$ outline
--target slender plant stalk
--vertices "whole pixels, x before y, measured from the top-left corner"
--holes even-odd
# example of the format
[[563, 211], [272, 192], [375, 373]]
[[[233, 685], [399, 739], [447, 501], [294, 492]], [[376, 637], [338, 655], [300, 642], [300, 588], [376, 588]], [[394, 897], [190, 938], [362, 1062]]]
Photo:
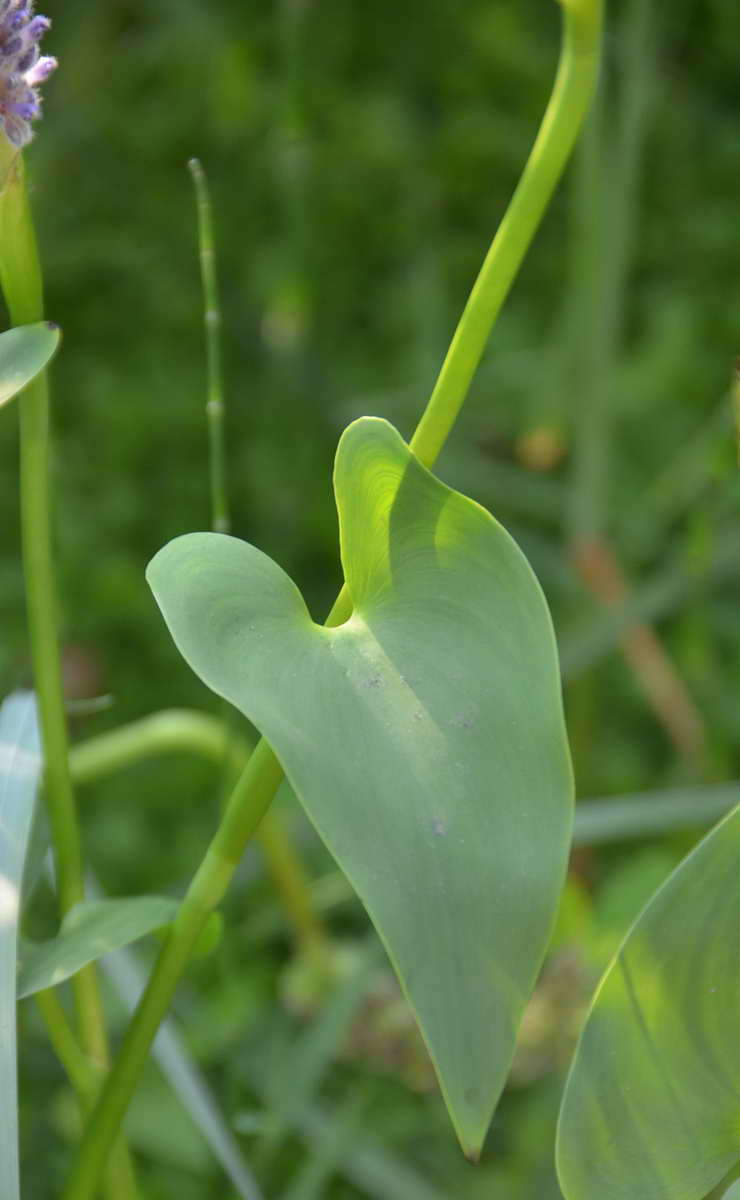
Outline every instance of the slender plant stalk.
[[[424, 465], [432, 466], [453, 426], [495, 320], [567, 160], [593, 94], [600, 58], [602, 0], [562, 0], [565, 18], [563, 47], [553, 94], [525, 171], [463, 314], [434, 392], [410, 445]], [[268, 807], [284, 773], [268, 744], [263, 739], [257, 746], [230, 799], [221, 824], [185, 898], [125, 1038], [117, 1062], [108, 1077], [82, 1143], [62, 1200], [91, 1200], [110, 1145], [123, 1118], [158, 1027], [167, 1010], [200, 931], [210, 912], [220, 901], [248, 841]], [[337, 624], [351, 612], [351, 602], [345, 587], [333, 608], [327, 624]]]
[[[203, 314], [206, 344], [207, 381], [206, 392], [206, 412], [208, 428], [210, 493], [211, 499], [211, 530], [220, 533], [229, 533], [231, 525], [229, 508], [224, 433], [225, 410], [221, 356], [221, 320], [211, 202], [207, 178], [198, 158], [191, 158], [188, 163], [195, 190], [198, 224], [198, 240], [203, 300]], [[222, 794], [225, 799], [234, 783], [234, 776], [229, 767], [229, 743], [234, 732], [233, 710], [226, 700], [221, 697], [220, 706], [223, 721], [224, 739], [220, 758], [222, 770]]]
[[[207, 178], [199, 160], [193, 157], [188, 164], [194, 183], [197, 203], [200, 258], [207, 354], [207, 403], [211, 496], [211, 527], [214, 532], [229, 533], [231, 525], [229, 508], [224, 431], [225, 410], [221, 360], [221, 313], [218, 290], [212, 211]], [[321, 921], [313, 910], [311, 895], [300, 861], [289, 841], [287, 830], [276, 814], [264, 822], [259, 835], [262, 851], [279, 895], [296, 929], [299, 944], [321, 974], [327, 974], [330, 966], [326, 939]], [[221, 700], [222, 742], [220, 758], [223, 768], [225, 796], [234, 781], [233, 758], [243, 770], [246, 755], [242, 749], [233, 754], [232, 745], [238, 738], [232, 706]]]
[[207, 180], [200, 161], [194, 157], [188, 164], [195, 187], [198, 217], [200, 266], [204, 301], [204, 320], [207, 356], [207, 398], [206, 411], [208, 420], [212, 529], [217, 532], [228, 533], [231, 526], [228, 499], [224, 437], [224, 402], [223, 397], [220, 332], [221, 326], [221, 312], [219, 300], [211, 207]]
[[84, 1110], [91, 1108], [99, 1083], [99, 1075], [90, 1059], [82, 1050], [76, 1035], [54, 988], [39, 991], [35, 997], [37, 1005], [47, 1030], [51, 1043]]
[[[67, 1075], [69, 1081], [77, 1097], [83, 1121], [93, 1108], [104, 1070], [84, 1053], [55, 990], [51, 988], [37, 993], [35, 999], [53, 1048]], [[136, 1179], [130, 1157], [119, 1138], [105, 1168], [104, 1183], [107, 1197], [124, 1199], [138, 1196]]]
[[[54, 850], [60, 911], [62, 916], [84, 897], [82, 855], [76, 807], [69, 769], [67, 735], [57, 629], [55, 584], [51, 544], [49, 478], [49, 403], [46, 373], [31, 383], [19, 397], [21, 527], [29, 634], [44, 752], [44, 787]], [[0, 147], [0, 282], [12, 323], [21, 325], [43, 320], [43, 284], [25, 181], [23, 158], [4, 145]], [[73, 983], [76, 1013], [82, 1047], [93, 1063], [102, 1069], [110, 1065], [104, 1014], [94, 967], [88, 967], [79, 973]], [[115, 1151], [105, 1185], [111, 1200], [131, 1200], [137, 1195], [132, 1165], [122, 1142]]]

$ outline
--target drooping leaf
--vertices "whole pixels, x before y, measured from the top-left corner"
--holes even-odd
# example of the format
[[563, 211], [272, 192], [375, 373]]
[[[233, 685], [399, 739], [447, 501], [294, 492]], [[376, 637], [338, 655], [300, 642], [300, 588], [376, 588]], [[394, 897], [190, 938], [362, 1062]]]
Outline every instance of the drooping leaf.
[[511, 1060], [517, 1026], [547, 944], [564, 875], [572, 818], [572, 782], [563, 721], [554, 638], [546, 605], [531, 569], [511, 538], [484, 509], [440, 483], [414, 459], [396, 431], [384, 421], [364, 417], [344, 432], [334, 472], [343, 566], [355, 611], [338, 629], [315, 625], [296, 586], [274, 562], [250, 545], [222, 535], [196, 534], [177, 539], [155, 556], [147, 575], [177, 646], [205, 683], [244, 712], [269, 740], [306, 811], [368, 909], [419, 1020], [461, 1143], [471, 1156], [478, 1153]]
[[23, 941], [19, 958], [18, 999], [63, 982], [85, 966], [111, 951], [126, 945], [169, 923], [177, 911], [177, 902], [169, 897], [140, 896], [131, 898], [84, 901], [74, 906], [64, 918], [58, 936], [49, 941], [39, 944]]
[[10, 400], [38, 375], [47, 365], [58, 349], [61, 334], [57, 327], [48, 322], [40, 322], [35, 324], [13, 328], [0, 334], [0, 407]]
[[740, 973], [737, 954], [740, 906], [740, 811], [738, 807], [698, 845], [660, 888], [638, 918], [604, 976], [580, 1040], [563, 1099], [558, 1136], [558, 1169], [565, 1200], [703, 1200], [740, 1159]]
[[16, 961], [21, 882], [36, 800], [41, 763], [40, 743], [35, 701], [33, 695], [18, 693], [8, 698], [0, 709], [0, 1076], [0, 1162], [2, 1166], [2, 1195], [9, 1200], [18, 1200], [20, 1192], [18, 1150], [16, 1028]]

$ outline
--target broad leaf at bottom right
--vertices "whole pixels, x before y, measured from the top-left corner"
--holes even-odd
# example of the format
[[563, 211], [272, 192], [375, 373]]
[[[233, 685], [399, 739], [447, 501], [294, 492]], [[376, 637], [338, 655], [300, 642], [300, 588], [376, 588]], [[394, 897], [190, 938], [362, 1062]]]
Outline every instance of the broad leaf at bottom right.
[[719, 824], [676, 869], [638, 917], [602, 980], [585, 1026], [567, 1082], [559, 1122], [557, 1154], [559, 1179], [567, 1200], [703, 1200], [740, 1159], [740, 806]]

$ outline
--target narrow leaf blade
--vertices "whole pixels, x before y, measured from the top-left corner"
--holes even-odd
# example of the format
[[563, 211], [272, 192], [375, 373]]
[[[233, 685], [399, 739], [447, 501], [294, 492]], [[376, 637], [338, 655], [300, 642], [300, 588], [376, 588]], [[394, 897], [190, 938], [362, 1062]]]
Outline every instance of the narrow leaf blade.
[[740, 974], [737, 969], [738, 913], [740, 909], [740, 808], [736, 808], [697, 846], [656, 893], [637, 920], [605, 974], [583, 1032], [566, 1087], [560, 1117], [557, 1154], [560, 1179], [566, 1200], [702, 1200], [740, 1159], [740, 1043], [737, 1032], [740, 1003]]
[[57, 327], [48, 322], [40, 322], [35, 324], [13, 328], [0, 334], [0, 407], [8, 402], [33, 380], [48, 364], [58, 349], [61, 335]]
[[344, 433], [336, 456], [335, 483], [344, 570], [355, 610], [349, 621], [333, 630], [314, 624], [294, 583], [263, 553], [233, 538], [199, 533], [171, 542], [150, 563], [148, 577], [177, 645], [199, 677], [247, 715], [272, 744], [300, 801], [368, 909], [419, 1020], [461, 1143], [472, 1158], [479, 1150], [510, 1064], [518, 1024], [549, 938], [565, 870], [572, 820], [572, 779], [564, 729], [554, 637], [544, 598], [528, 564], [510, 537], [483, 508], [445, 486], [419, 465], [395, 430], [384, 421], [363, 417]]
[[16, 987], [16, 957], [21, 885], [28, 841], [31, 829], [41, 767], [41, 752], [35, 701], [33, 695], [18, 693], [8, 698], [0, 709], [0, 1022], [2, 1029], [0, 1040], [0, 1160], [3, 1177], [3, 1195], [9, 1200], [18, 1200], [20, 1195], [17, 1110]]
[[169, 897], [140, 896], [130, 898], [87, 901], [77, 904], [66, 916], [57, 937], [40, 945], [24, 941], [21, 951], [18, 978], [18, 999], [23, 998], [36, 992], [62, 983], [85, 966], [113, 950], [123, 947], [170, 922], [177, 911], [177, 902]]

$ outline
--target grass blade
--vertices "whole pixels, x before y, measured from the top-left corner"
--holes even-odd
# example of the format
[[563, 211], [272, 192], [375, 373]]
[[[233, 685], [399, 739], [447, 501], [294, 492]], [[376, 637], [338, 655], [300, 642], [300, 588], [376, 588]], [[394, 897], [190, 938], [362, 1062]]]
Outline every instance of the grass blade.
[[18, 1132], [16, 1021], [16, 959], [21, 886], [27, 846], [32, 824], [41, 766], [41, 754], [35, 700], [31, 693], [18, 693], [8, 698], [0, 709], [0, 1136], [0, 1163], [2, 1167], [4, 1200], [20, 1200]]

